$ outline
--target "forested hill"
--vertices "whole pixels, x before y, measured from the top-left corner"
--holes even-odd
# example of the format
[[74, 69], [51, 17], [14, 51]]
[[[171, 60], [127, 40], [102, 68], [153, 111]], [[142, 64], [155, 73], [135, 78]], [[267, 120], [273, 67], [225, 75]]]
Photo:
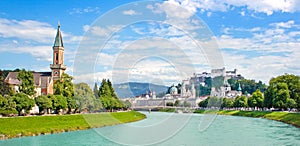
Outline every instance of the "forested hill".
[[149, 93], [150, 90], [156, 92], [156, 94], [164, 92], [164, 93], [167, 91], [168, 87], [166, 86], [153, 84], [151, 83], [145, 83], [131, 82], [127, 82], [129, 83], [114, 84], [113, 86], [119, 98], [132, 97], [134, 97], [142, 94]]

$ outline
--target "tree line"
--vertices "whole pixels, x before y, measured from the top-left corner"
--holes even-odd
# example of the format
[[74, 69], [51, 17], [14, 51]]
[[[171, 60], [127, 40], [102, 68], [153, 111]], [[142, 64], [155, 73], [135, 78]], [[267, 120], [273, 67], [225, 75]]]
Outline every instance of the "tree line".
[[250, 97], [246, 97], [245, 95], [239, 96], [235, 98], [227, 98], [209, 97], [199, 103], [199, 107], [207, 107], [236, 108], [240, 108], [245, 107], [258, 108], [262, 109], [263, 108], [276, 108], [282, 110], [292, 109], [295, 108], [300, 109], [300, 76], [289, 74], [285, 74], [280, 76], [273, 78], [269, 81], [269, 86], [268, 86], [262, 90], [261, 88], [257, 88]]
[[103, 79], [100, 87], [98, 88], [96, 83], [93, 92], [87, 83], [83, 83], [73, 84], [73, 77], [67, 74], [63, 73], [60, 79], [54, 82], [53, 88], [54, 94], [35, 96], [36, 93], [34, 85], [34, 80], [32, 71], [20, 70], [17, 78], [22, 82], [18, 86], [19, 93], [14, 93], [12, 89], [4, 82], [5, 76], [0, 70], [0, 84], [1, 88], [0, 97], [0, 114], [5, 116], [14, 114], [23, 115], [29, 114], [29, 112], [36, 104], [39, 108], [39, 114], [49, 113], [69, 113], [92, 112], [96, 112], [104, 110], [102, 109], [111, 110], [122, 109], [130, 107], [130, 103], [126, 102], [124, 103], [118, 99], [112, 86], [112, 84], [109, 80]]

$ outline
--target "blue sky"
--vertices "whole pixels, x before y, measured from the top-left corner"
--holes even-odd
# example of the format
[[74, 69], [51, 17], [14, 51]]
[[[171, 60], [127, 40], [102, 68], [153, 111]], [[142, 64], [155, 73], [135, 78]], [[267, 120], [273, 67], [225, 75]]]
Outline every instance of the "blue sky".
[[82, 1], [57, 1], [35, 1], [1, 0], [0, 5], [0, 69], [7, 69], [24, 68], [37, 71], [49, 71], [52, 58], [52, 48], [57, 27], [57, 22], [60, 21], [65, 49], [65, 63], [68, 67], [67, 73], [74, 75], [76, 80], [90, 83], [99, 81], [103, 78], [110, 78], [116, 83], [130, 81], [150, 82], [168, 85], [179, 82], [196, 72], [208, 71], [214, 67], [225, 66], [228, 71], [237, 68], [239, 73], [247, 78], [261, 80], [267, 83], [270, 78], [286, 73], [300, 74], [300, 20], [300, 2], [296, 0], [264, 0], [254, 2], [250, 0], [214, 0], [208, 1], [204, 0], [188, 1], [180, 0], [158, 1], [100, 1], [96, 0]]

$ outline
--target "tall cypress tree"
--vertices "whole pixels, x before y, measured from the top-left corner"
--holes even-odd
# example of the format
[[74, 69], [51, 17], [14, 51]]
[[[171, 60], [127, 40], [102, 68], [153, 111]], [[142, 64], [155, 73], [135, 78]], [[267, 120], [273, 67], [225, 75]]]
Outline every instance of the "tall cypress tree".
[[111, 97], [116, 98], [114, 99], [118, 99], [118, 98], [115, 92], [113, 86], [112, 88], [112, 84], [108, 78], [107, 83], [108, 85], [111, 93]]
[[105, 109], [111, 109], [109, 110], [115, 109], [119, 109], [123, 107], [123, 106], [122, 102], [118, 99], [117, 95], [116, 95], [112, 86], [112, 84], [109, 79], [108, 80], [104, 79], [103, 79], [101, 85], [99, 89], [99, 93], [100, 99], [102, 104]]
[[99, 92], [97, 83], [95, 83], [93, 90], [94, 94], [96, 98], [99, 98]]

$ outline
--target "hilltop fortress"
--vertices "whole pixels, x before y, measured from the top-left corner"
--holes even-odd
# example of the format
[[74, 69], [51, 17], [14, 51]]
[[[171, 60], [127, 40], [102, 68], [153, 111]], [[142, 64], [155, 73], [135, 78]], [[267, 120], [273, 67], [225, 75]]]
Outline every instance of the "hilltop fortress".
[[[148, 106], [152, 107], [159, 106], [166, 106], [167, 103], [174, 103], [178, 100], [181, 104], [185, 104], [196, 108], [199, 102], [205, 99], [209, 96], [213, 96], [230, 98], [234, 98], [237, 96], [241, 96], [242, 94], [240, 84], [237, 90], [232, 90], [230, 86], [227, 81], [229, 79], [240, 80], [245, 78], [242, 75], [238, 74], [236, 68], [232, 71], [225, 71], [225, 67], [220, 69], [211, 69], [211, 73], [205, 72], [198, 74], [194, 74], [190, 77], [184, 80], [177, 86], [174, 85], [170, 87], [168, 93], [162, 97], [156, 97], [155, 91], [149, 91], [149, 94], [148, 94], [134, 98], [128, 98], [123, 100], [129, 100], [132, 104], [133, 107], [144, 107]], [[209, 88], [210, 93], [207, 95], [203, 95], [199, 89], [200, 88]]]

